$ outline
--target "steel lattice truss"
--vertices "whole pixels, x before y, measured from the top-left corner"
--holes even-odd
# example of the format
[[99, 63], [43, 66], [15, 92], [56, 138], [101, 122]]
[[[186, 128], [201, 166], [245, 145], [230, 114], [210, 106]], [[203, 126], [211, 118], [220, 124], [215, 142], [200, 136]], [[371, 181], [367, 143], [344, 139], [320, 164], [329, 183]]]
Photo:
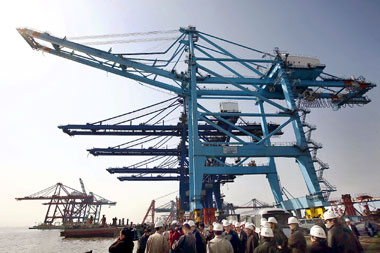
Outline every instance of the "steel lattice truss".
[[44, 221], [44, 224], [52, 225], [56, 222], [60, 222], [62, 224], [85, 223], [92, 215], [93, 222], [98, 223], [100, 218], [101, 208], [104, 205], [113, 206], [117, 204], [91, 192], [88, 194], [84, 191], [82, 192], [66, 186], [61, 183], [58, 183], [54, 185], [31, 195], [20, 198], [16, 198], [16, 200], [48, 200], [48, 202], [42, 204], [48, 206]]
[[[138, 125], [115, 124], [105, 125], [99, 122], [91, 124], [61, 126], [63, 131], [72, 135], [113, 135], [176, 136], [181, 138], [178, 148], [172, 149], [149, 148], [144, 150], [138, 149], [116, 147], [90, 150], [93, 155], [137, 155], [178, 157], [179, 166], [175, 168], [180, 176], [156, 177], [122, 177], [123, 180], [180, 180], [180, 200], [189, 203], [192, 211], [212, 206], [213, 193], [217, 208], [221, 208], [220, 183], [232, 180], [236, 175], [263, 174], [267, 177], [277, 204], [289, 210], [328, 205], [320, 186], [321, 178], [316, 172], [314, 164], [318, 159], [310, 154], [314, 147], [305, 134], [306, 122], [301, 118], [305, 113], [305, 107], [331, 107], [336, 110], [345, 105], [364, 105], [371, 101], [365, 96], [368, 91], [376, 86], [362, 78], [340, 78], [324, 72], [325, 66], [314, 59], [303, 57], [294, 57], [275, 49], [273, 54], [248, 47], [198, 31], [193, 27], [179, 29], [181, 35], [164, 52], [140, 53], [114, 53], [97, 49], [53, 36], [47, 33], [41, 33], [27, 29], [17, 29], [32, 48], [71, 60], [171, 92], [179, 97], [182, 110], [179, 127], [149, 123]], [[295, 158], [306, 183], [308, 196], [284, 200], [276, 168], [275, 158]], [[245, 101], [252, 101], [250, 109], [240, 110], [218, 110], [214, 103], [222, 100]], [[125, 168], [109, 168], [110, 173], [174, 173], [169, 166], [162, 168], [151, 168], [147, 172], [142, 169], [129, 166]], [[291, 130], [295, 140], [285, 143], [277, 143], [272, 140], [275, 135], [281, 135], [288, 125]], [[267, 163], [262, 165], [248, 163], [251, 158], [267, 159]], [[269, 119], [280, 123], [268, 124]], [[257, 121], [261, 124], [246, 123]], [[189, 196], [185, 195], [188, 188]]]

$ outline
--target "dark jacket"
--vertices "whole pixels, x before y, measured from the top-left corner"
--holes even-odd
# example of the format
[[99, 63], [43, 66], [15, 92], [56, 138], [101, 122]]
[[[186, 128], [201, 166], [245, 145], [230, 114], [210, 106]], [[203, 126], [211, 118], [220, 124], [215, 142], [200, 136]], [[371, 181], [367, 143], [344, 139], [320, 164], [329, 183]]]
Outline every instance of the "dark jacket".
[[257, 233], [253, 232], [248, 236], [247, 237], [245, 252], [246, 253], [253, 253], [255, 248], [258, 246], [259, 242], [259, 238]]
[[146, 246], [148, 238], [149, 238], [149, 234], [144, 233], [139, 239], [138, 242], [138, 246], [137, 253], [144, 253], [145, 251]]
[[128, 241], [123, 239], [123, 240], [118, 239], [118, 240], [113, 243], [109, 248], [109, 252], [112, 253], [132, 253], [134, 245], [132, 240], [128, 240]]
[[240, 248], [240, 241], [238, 235], [235, 231], [231, 229], [229, 233], [226, 233], [226, 239], [231, 243], [232, 247], [233, 247], [234, 253], [238, 253]]
[[213, 238], [214, 240], [215, 235], [214, 232], [208, 231], [207, 230], [206, 237], [206, 242], [211, 241]]
[[196, 243], [196, 239], [194, 234], [190, 232], [191, 233], [185, 234], [187, 235], [182, 235], [179, 239], [177, 244], [175, 244], [174, 248], [174, 252], [189, 253], [195, 253], [197, 252]]
[[274, 241], [277, 246], [281, 246], [282, 250], [285, 251], [286, 251], [288, 244], [288, 239], [285, 234], [284, 234], [280, 228], [277, 228], [273, 230], [274, 236]]
[[288, 241], [289, 249], [292, 251], [290, 252], [297, 253], [306, 252], [306, 248], [307, 246], [305, 238], [303, 233], [300, 228], [295, 228], [297, 229], [292, 230], [291, 236], [290, 236]]
[[205, 241], [203, 237], [197, 229], [195, 229], [192, 233], [195, 237], [196, 241], [196, 245], [197, 253], [206, 253], [206, 245]]
[[308, 249], [307, 252], [310, 253], [331, 253], [333, 252], [332, 249], [327, 246], [327, 242], [318, 242], [316, 241], [315, 243], [314, 241]]
[[240, 241], [239, 246], [239, 253], [245, 253], [247, 238], [247, 234], [242, 230], [241, 229], [240, 235], [236, 232]]
[[338, 223], [332, 226], [328, 231], [328, 246], [332, 248], [334, 252], [343, 253], [353, 253], [360, 252], [360, 250], [357, 244], [357, 240], [350, 230], [349, 229], [342, 226], [342, 224]]
[[254, 253], [276, 253], [278, 252], [275, 244], [272, 240], [272, 242], [266, 242], [266, 241], [262, 243], [256, 248], [255, 247]]
[[351, 232], [358, 238], [360, 237], [360, 234], [356, 226], [352, 224], [348, 225], [347, 224], [348, 230], [349, 228]]

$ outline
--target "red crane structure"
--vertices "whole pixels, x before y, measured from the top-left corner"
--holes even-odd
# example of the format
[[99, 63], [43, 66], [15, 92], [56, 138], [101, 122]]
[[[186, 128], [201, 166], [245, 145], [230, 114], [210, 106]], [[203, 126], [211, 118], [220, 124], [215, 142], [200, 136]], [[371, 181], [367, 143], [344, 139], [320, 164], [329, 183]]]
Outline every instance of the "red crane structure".
[[78, 223], [86, 223], [92, 215], [92, 222], [98, 223], [100, 218], [101, 208], [104, 205], [113, 206], [117, 204], [91, 192], [86, 193], [82, 180], [80, 179], [83, 192], [76, 190], [61, 183], [58, 183], [45, 189], [25, 197], [15, 199], [19, 201], [24, 200], [48, 200], [42, 205], [47, 205], [48, 207], [43, 224], [52, 225], [56, 222], [60, 222], [64, 225]]

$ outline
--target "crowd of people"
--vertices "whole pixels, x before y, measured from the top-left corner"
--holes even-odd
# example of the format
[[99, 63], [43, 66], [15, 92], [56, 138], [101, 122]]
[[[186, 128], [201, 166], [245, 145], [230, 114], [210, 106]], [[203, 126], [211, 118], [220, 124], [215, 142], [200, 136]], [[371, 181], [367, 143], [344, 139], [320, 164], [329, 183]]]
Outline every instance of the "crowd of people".
[[[321, 222], [311, 228], [310, 233], [311, 245], [307, 246], [304, 233], [300, 227], [298, 219], [294, 217], [288, 218], [288, 225], [292, 233], [287, 237], [279, 227], [276, 217], [262, 218], [260, 226], [256, 228], [254, 224], [249, 222], [242, 222], [223, 220], [220, 222], [215, 222], [206, 229], [204, 224], [196, 223], [192, 220], [185, 221], [182, 225], [176, 221], [172, 222], [168, 229], [162, 221], [155, 222], [153, 234], [147, 226], [139, 239], [137, 247], [137, 253], [175, 253], [179, 252], [190, 253], [251, 253], [294, 252], [350, 252], [354, 253], [363, 251], [359, 241], [359, 234], [355, 226], [351, 224], [349, 219], [346, 219], [344, 224], [339, 220], [335, 213], [331, 211], [327, 211], [324, 216], [324, 222]], [[131, 228], [124, 228], [120, 233], [120, 235], [110, 247], [108, 252], [132, 252], [133, 248], [133, 236]]]

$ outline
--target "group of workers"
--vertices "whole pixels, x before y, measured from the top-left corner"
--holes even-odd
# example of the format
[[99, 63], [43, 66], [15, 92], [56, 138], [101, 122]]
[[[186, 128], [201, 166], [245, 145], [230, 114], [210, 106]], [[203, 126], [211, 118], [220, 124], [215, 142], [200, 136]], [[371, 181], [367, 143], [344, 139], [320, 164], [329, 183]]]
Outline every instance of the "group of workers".
[[[159, 220], [154, 226], [156, 232], [152, 233], [146, 228], [143, 235], [139, 238], [137, 253], [174, 253], [178, 252], [191, 253], [233, 253], [300, 252], [362, 252], [363, 250], [358, 239], [359, 235], [355, 227], [347, 219], [345, 225], [338, 220], [338, 216], [333, 211], [327, 211], [324, 216], [325, 223], [321, 222], [313, 226], [310, 231], [311, 244], [308, 248], [302, 229], [300, 228], [298, 219], [294, 217], [288, 218], [288, 224], [291, 231], [291, 236], [287, 237], [279, 226], [276, 217], [262, 218], [260, 226], [256, 228], [254, 224], [249, 222], [235, 222], [224, 220], [220, 223], [215, 222], [206, 229], [203, 224], [197, 224], [192, 220], [186, 221], [181, 225], [176, 220], [172, 222], [169, 229], [165, 229], [165, 223]], [[129, 229], [122, 229], [120, 236], [111, 246], [109, 252], [132, 252], [131, 239], [126, 237], [132, 236]]]

